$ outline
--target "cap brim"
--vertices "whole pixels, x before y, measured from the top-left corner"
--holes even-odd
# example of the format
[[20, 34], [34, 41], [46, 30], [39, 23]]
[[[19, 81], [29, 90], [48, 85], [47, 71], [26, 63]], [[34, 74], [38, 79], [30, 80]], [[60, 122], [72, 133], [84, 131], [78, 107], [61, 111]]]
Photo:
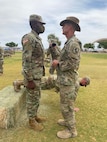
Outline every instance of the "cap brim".
[[42, 22], [42, 24], [47, 24], [43, 22]]
[[33, 19], [29, 19], [29, 21], [35, 21], [43, 24], [47, 24], [45, 22], [35, 19], [31, 18]]
[[39, 21], [37, 21], [43, 24], [47, 24], [46, 23]]
[[76, 30], [77, 31], [81, 31], [81, 29], [79, 25], [70, 20], [64, 20], [60, 22], [60, 26], [62, 26], [66, 23], [70, 23], [73, 24], [71, 23], [75, 24]]

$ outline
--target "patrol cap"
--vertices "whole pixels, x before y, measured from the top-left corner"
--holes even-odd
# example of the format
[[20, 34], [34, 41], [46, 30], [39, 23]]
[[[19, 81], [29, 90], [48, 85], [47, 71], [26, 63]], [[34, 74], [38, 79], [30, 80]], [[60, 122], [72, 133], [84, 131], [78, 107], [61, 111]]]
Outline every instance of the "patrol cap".
[[57, 43], [57, 40], [55, 38], [51, 38], [47, 40], [49, 41], [47, 42], [52, 43]]
[[55, 39], [51, 39], [49, 40], [53, 43], [56, 43], [58, 41]]
[[81, 31], [81, 29], [79, 25], [79, 19], [75, 17], [71, 16], [72, 17], [68, 17], [64, 20], [60, 22], [61, 27], [62, 26], [66, 23], [70, 23], [74, 25], [75, 25], [75, 30], [77, 31]]
[[43, 24], [47, 24], [44, 22], [43, 23], [42, 17], [40, 15], [32, 14], [32, 16], [31, 14], [29, 19], [30, 21], [34, 20]]

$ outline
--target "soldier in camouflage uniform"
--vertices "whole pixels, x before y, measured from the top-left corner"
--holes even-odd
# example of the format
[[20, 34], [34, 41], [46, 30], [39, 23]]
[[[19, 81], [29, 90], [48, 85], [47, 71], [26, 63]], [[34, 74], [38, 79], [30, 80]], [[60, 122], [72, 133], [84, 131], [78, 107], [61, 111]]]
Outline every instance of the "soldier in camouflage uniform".
[[[47, 51], [47, 56], [51, 55], [52, 61], [56, 59], [57, 61], [59, 58], [61, 50], [57, 43], [55, 39], [51, 39], [49, 42], [49, 47]], [[54, 74], [54, 72], [56, 68], [51, 65], [49, 71], [50, 74]]]
[[24, 85], [26, 88], [26, 97], [27, 113], [29, 120], [29, 124], [30, 128], [35, 129], [33, 130], [39, 131], [43, 129], [43, 126], [39, 123], [45, 121], [45, 118], [41, 117], [37, 117], [39, 116], [37, 114], [39, 105], [41, 94], [41, 89], [40, 85], [41, 83], [41, 79], [43, 75], [44, 63], [44, 51], [42, 42], [40, 36], [39, 38], [39, 34], [44, 32], [45, 29], [44, 24], [46, 24], [42, 21], [42, 17], [38, 15], [33, 15], [35, 14], [31, 15], [29, 21], [31, 29], [32, 29], [30, 33], [27, 34], [22, 37], [22, 44], [23, 48], [22, 55], [23, 76], [24, 76]]
[[0, 47], [0, 75], [4, 74], [3, 73], [3, 69], [4, 57], [4, 51], [2, 47]]
[[76, 124], [75, 117], [74, 106], [76, 90], [75, 85], [76, 87], [76, 82], [78, 78], [78, 72], [80, 60], [80, 45], [76, 37], [75, 36], [75, 31], [80, 31], [79, 20], [78, 18], [74, 17], [67, 17], [66, 19], [61, 22], [60, 23], [60, 24], [62, 27], [63, 34], [66, 36], [67, 40], [65, 43], [64, 47], [61, 51], [61, 52], [59, 60], [54, 60], [52, 65], [58, 68], [57, 74], [58, 76], [60, 91], [60, 98], [61, 110], [63, 118], [64, 118], [63, 121], [58, 120], [58, 124], [62, 125], [63, 123], [67, 128], [68, 129], [61, 131], [57, 132], [57, 137], [60, 138], [64, 139], [76, 137], [77, 135]]
[[[59, 87], [57, 83], [57, 75], [56, 74], [53, 76], [48, 76], [50, 77], [46, 76], [43, 78], [42, 77], [41, 84], [41, 89], [44, 89], [42, 90], [47, 89], [51, 89], [55, 87], [55, 92], [59, 93], [57, 92], [59, 92]], [[85, 87], [90, 84], [90, 78], [88, 77], [82, 77], [84, 78], [79, 78], [76, 84], [76, 93], [77, 91], [75, 98], [76, 101], [77, 94], [79, 90], [80, 86], [84, 86]], [[24, 84], [23, 80], [15, 80], [14, 82], [13, 80], [13, 84], [14, 90], [15, 92], [19, 92], [20, 91], [22, 86], [24, 86]]]

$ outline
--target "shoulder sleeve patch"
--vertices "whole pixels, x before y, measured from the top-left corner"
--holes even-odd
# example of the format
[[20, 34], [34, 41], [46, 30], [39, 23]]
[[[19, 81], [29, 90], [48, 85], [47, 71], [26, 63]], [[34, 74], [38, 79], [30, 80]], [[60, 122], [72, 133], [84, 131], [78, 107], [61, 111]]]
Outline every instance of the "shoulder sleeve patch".
[[79, 52], [79, 49], [74, 47], [72, 50], [73, 53], [76, 54]]

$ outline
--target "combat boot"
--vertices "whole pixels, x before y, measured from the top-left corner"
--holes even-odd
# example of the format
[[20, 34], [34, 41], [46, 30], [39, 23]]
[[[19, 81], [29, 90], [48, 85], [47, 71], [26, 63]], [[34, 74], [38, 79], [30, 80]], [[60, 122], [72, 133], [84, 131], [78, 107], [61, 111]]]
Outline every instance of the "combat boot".
[[39, 123], [41, 123], [46, 121], [46, 118], [44, 117], [37, 117], [36, 115], [35, 120]]
[[30, 128], [36, 131], [40, 131], [43, 130], [43, 126], [36, 121], [35, 122], [35, 118], [31, 118], [33, 119], [29, 119], [29, 124]]
[[23, 85], [23, 81], [21, 80], [17, 80], [13, 82], [14, 90], [15, 92], [19, 92], [21, 89], [21, 85]]
[[64, 119], [59, 119], [57, 123], [58, 124], [62, 126], [66, 126], [66, 121], [65, 123]]
[[61, 131], [57, 132], [57, 137], [63, 139], [73, 138], [77, 136], [77, 133], [76, 128], [71, 129], [73, 130], [68, 130], [68, 129]]

